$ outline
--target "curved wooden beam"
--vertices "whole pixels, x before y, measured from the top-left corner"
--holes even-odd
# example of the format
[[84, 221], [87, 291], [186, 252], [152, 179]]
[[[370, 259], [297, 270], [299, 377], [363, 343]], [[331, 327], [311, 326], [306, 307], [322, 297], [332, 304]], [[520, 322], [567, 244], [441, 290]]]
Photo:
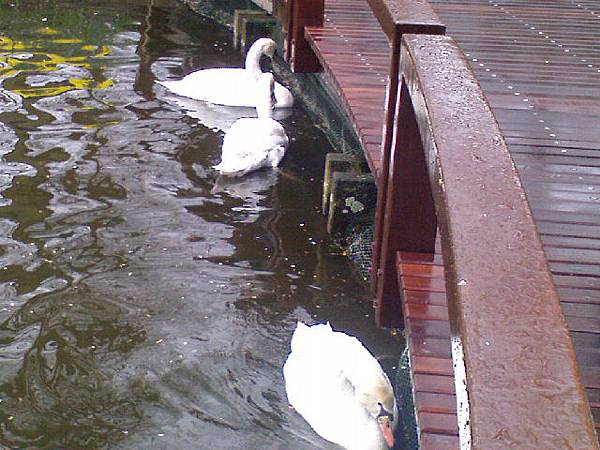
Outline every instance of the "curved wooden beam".
[[[467, 416], [460, 420], [461, 444], [476, 449], [598, 449], [598, 444], [590, 411], [583, 389], [573, 347], [545, 255], [517, 172], [495, 118], [462, 52], [451, 38], [442, 36], [404, 35], [399, 66], [403, 84], [397, 119], [399, 124], [411, 119], [406, 114], [414, 115], [423, 149], [440, 232], [446, 272], [446, 284], [455, 349], [461, 349], [466, 373], [465, 380], [457, 380], [457, 387], [466, 386]], [[401, 153], [408, 137], [396, 130], [393, 145], [394, 152]]]

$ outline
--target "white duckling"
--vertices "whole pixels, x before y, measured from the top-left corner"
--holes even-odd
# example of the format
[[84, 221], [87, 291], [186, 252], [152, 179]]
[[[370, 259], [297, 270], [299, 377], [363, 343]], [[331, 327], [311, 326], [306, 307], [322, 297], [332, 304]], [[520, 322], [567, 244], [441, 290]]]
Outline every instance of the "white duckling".
[[349, 450], [387, 450], [394, 445], [393, 431], [398, 423], [398, 413], [393, 389], [387, 376], [377, 361], [357, 339], [344, 333], [333, 331], [329, 323], [309, 326], [299, 322], [291, 340], [291, 351], [283, 368], [287, 396], [290, 404], [320, 436]]
[[[258, 76], [263, 73], [260, 67], [260, 57], [264, 55], [273, 58], [277, 44], [271, 38], [260, 38], [254, 42], [247, 54], [245, 61], [245, 68], [215, 68], [199, 70], [189, 74], [180, 80], [158, 82], [175, 94], [220, 105], [242, 107], [254, 107], [257, 103], [258, 88], [257, 83]], [[293, 106], [293, 97], [290, 91], [279, 83], [275, 83], [274, 91], [276, 108], [287, 108]]]
[[259, 93], [256, 106], [258, 118], [243, 118], [236, 121], [225, 135], [222, 148], [221, 162], [213, 167], [223, 175], [234, 177], [242, 176], [247, 173], [265, 167], [277, 167], [282, 159], [288, 146], [289, 141], [285, 131], [281, 124], [272, 119], [274, 80], [272, 73], [262, 73], [258, 78], [257, 84]]

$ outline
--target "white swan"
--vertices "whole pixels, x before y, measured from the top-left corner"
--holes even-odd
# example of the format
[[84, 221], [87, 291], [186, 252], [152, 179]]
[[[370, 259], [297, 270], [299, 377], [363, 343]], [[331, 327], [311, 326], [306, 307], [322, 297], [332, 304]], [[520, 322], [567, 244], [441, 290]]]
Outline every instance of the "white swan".
[[376, 360], [362, 344], [355, 338], [340, 332], [333, 331], [329, 323], [309, 326], [299, 322], [291, 340], [291, 350], [283, 369], [286, 391], [289, 403], [310, 425], [322, 437], [349, 450], [383, 450], [393, 447], [393, 431], [398, 421], [398, 413], [394, 394], [388, 378]]
[[236, 177], [264, 167], [277, 167], [283, 157], [288, 146], [289, 140], [283, 127], [272, 118], [274, 79], [272, 73], [264, 73], [259, 76], [257, 81], [259, 94], [256, 107], [258, 118], [243, 118], [236, 121], [225, 135], [222, 148], [221, 162], [213, 167], [223, 175]]
[[[163, 95], [162, 99], [176, 106], [188, 116], [193, 118], [206, 127], [216, 131], [227, 132], [235, 121], [245, 117], [256, 117], [256, 107], [251, 108], [239, 107], [233, 108], [171, 94]], [[273, 119], [280, 121], [285, 119], [292, 114], [292, 108], [280, 108], [273, 111]]]
[[[276, 44], [271, 38], [261, 38], [254, 42], [247, 54], [245, 61], [245, 68], [214, 68], [200, 70], [189, 74], [180, 80], [158, 82], [176, 94], [225, 106], [254, 107], [257, 103], [257, 79], [262, 72], [260, 66], [260, 58], [264, 55], [273, 58]], [[287, 108], [293, 106], [293, 97], [290, 91], [277, 82], [274, 87], [275, 103], [275, 108]]]

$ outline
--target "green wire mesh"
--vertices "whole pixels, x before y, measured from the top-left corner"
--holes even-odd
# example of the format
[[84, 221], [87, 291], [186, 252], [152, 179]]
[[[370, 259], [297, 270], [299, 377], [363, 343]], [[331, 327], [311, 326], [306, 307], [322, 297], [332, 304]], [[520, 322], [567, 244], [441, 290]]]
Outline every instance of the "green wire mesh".
[[346, 238], [345, 252], [350, 259], [354, 264], [364, 279], [368, 280], [370, 276], [370, 272], [372, 265], [372, 251], [373, 229], [373, 223], [354, 227], [350, 234]]
[[410, 366], [408, 352], [408, 346], [406, 346], [400, 357], [397, 368], [396, 376], [394, 380], [394, 389], [397, 399], [397, 403], [399, 411], [400, 421], [396, 430], [395, 435], [396, 442], [394, 449], [405, 450], [418, 450], [418, 439], [415, 415], [415, 409], [413, 401], [413, 394], [410, 371]]

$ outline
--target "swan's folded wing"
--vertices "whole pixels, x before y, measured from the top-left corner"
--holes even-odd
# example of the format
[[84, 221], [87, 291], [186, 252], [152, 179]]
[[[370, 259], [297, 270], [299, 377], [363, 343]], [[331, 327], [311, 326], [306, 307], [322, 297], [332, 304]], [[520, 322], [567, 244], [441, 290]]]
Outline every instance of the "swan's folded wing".
[[274, 89], [274, 93], [276, 100], [275, 108], [289, 108], [293, 106], [294, 100], [293, 96], [289, 89], [279, 83], [275, 83]]
[[264, 166], [269, 165], [269, 152], [267, 138], [261, 134], [258, 125], [258, 119], [251, 119], [245, 118], [235, 122], [229, 131], [225, 136], [222, 148], [221, 163], [214, 167], [217, 170], [223, 174], [231, 176], [240, 176]]
[[320, 324], [309, 327], [299, 323], [291, 342], [292, 350], [284, 366], [283, 370], [288, 401], [319, 435], [348, 449], [357, 450], [382, 450], [387, 448], [379, 430], [376, 420], [368, 414], [357, 396], [355, 387], [345, 375], [344, 370], [345, 364], [352, 363], [352, 355], [343, 355], [351, 361], [343, 362], [336, 356], [340, 353], [336, 337], [339, 333], [333, 332], [329, 324]]
[[196, 71], [186, 76], [180, 80], [159, 82], [164, 86], [176, 94], [198, 100], [202, 100], [221, 105], [247, 107], [256, 107], [256, 80], [243, 69], [231, 68], [214, 68]]

